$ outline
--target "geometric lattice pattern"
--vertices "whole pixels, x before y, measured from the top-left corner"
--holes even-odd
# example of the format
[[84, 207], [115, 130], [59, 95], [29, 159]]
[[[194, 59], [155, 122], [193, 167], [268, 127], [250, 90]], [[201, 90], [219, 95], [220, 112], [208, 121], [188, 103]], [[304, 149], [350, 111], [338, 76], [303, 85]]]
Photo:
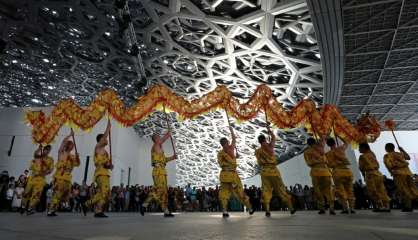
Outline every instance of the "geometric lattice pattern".
[[82, 0], [78, 1], [66, 1], [62, 0], [38, 1], [24, 0], [20, 1], [8, 0], [0, 0], [0, 38], [8, 44], [5, 49], [0, 55], [0, 106], [7, 107], [47, 106], [56, 104], [60, 99], [72, 97], [78, 104], [85, 105], [92, 101], [97, 92], [105, 88], [114, 88], [127, 103], [133, 102], [141, 93], [142, 84], [138, 79], [135, 69], [135, 61], [127, 52], [128, 47], [119, 32], [113, 1], [101, 1], [103, 5], [98, 5], [97, 1]]
[[[121, 31], [128, 21], [132, 22], [146, 78], [150, 84], [162, 83], [188, 99], [194, 99], [214, 89], [220, 84], [225, 85], [237, 97], [246, 101], [259, 84], [267, 84], [273, 91], [274, 95], [288, 109], [300, 100], [309, 97], [320, 104], [323, 86], [320, 58], [316, 37], [307, 6], [305, 1], [247, 0], [243, 1], [227, 0], [128, 0], [130, 16], [121, 16], [112, 0], [82, 0], [78, 1], [56, 0], [35, 1], [25, 0], [18, 1], [0, 0], [0, 38], [7, 43], [0, 56], [0, 105], [6, 107], [48, 106], [56, 104], [62, 98], [72, 97], [78, 104], [87, 105], [101, 89], [110, 88], [115, 89], [127, 104], [133, 103], [136, 97], [143, 94], [146, 83], [138, 75], [138, 63], [132, 43], [127, 40], [127, 31]], [[191, 121], [177, 122], [173, 113], [171, 119], [175, 126], [174, 133], [178, 148], [177, 175], [178, 184], [194, 183], [201, 185], [212, 185], [217, 183], [219, 168], [216, 162], [216, 153], [220, 147], [218, 141], [222, 136], [229, 136], [224, 112], [215, 112]], [[234, 125], [238, 139], [240, 175], [244, 178], [252, 176], [256, 173], [254, 150], [257, 135], [264, 130], [264, 116], [253, 121]], [[283, 161], [301, 152], [306, 135], [303, 131], [296, 129], [288, 133], [278, 132], [281, 139], [277, 147], [278, 160]], [[166, 126], [160, 113], [155, 113], [147, 120], [134, 126], [141, 137], [148, 136], [155, 130], [159, 131]]]
[[418, 130], [418, 1], [412, 0], [381, 0], [377, 1], [343, 0], [343, 15], [345, 50], [345, 71], [343, 92], [340, 101], [340, 107], [345, 116], [354, 121], [361, 113], [370, 112], [381, 121], [393, 118], [397, 123], [397, 130]]
[[135, 8], [141, 13], [136, 16], [132, 16], [134, 22], [141, 24], [140, 28], [136, 31], [147, 50], [152, 49], [159, 50], [145, 60], [145, 66], [151, 73], [149, 78], [162, 82], [191, 98], [200, 96], [214, 89], [217, 84], [225, 84], [237, 97], [248, 98], [258, 85], [262, 83], [268, 83], [278, 98], [287, 106], [292, 105], [307, 95], [319, 95], [322, 91], [321, 66], [319, 60], [319, 52], [316, 46], [316, 40], [306, 3], [301, 1], [278, 3], [271, 0], [257, 1], [187, 1], [183, 0], [159, 1], [144, 0]]
[[[289, 1], [279, 2], [268, 0], [260, 1], [181, 1], [142, 1], [142, 9], [138, 18], [133, 16], [134, 22], [141, 22], [141, 29], [136, 30], [141, 42], [148, 49], [161, 49], [145, 60], [145, 68], [150, 71], [150, 79], [164, 83], [190, 99], [201, 96], [214, 88], [219, 84], [224, 84], [239, 98], [246, 100], [260, 83], [265, 83], [271, 87], [275, 95], [286, 107], [290, 107], [303, 98], [310, 97], [319, 101], [322, 97], [322, 73], [316, 39], [306, 3], [302, 1]], [[179, 160], [177, 164], [177, 184], [196, 183], [214, 185], [218, 180], [219, 169], [216, 158], [216, 153], [220, 149], [219, 140], [223, 136], [230, 137], [224, 112], [217, 112], [194, 120], [177, 124], [175, 136], [179, 150]], [[263, 130], [263, 115], [257, 121], [235, 125], [235, 131], [238, 136], [239, 172], [242, 178], [252, 177], [257, 171], [254, 151], [258, 134]], [[288, 134], [287, 139], [278, 146], [277, 151], [280, 160], [285, 160], [301, 152], [305, 135], [296, 130], [298, 134]], [[143, 136], [158, 122], [158, 117], [137, 126]]]

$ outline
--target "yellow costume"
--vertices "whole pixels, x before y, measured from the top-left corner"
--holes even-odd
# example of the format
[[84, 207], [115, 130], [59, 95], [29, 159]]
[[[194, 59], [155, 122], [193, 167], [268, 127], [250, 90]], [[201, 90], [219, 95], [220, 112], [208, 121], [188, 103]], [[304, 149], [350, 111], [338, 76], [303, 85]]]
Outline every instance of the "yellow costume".
[[237, 166], [236, 159], [232, 157], [222, 150], [218, 154], [218, 162], [221, 168], [220, 177], [220, 182], [219, 199], [221, 202], [222, 209], [225, 211], [227, 210], [228, 202], [231, 194], [234, 194], [237, 199], [241, 201], [248, 209], [252, 209], [248, 196], [244, 192], [242, 184], [238, 174], [237, 175], [236, 168]]
[[72, 171], [74, 167], [78, 167], [80, 164], [77, 160], [75, 155], [69, 155], [65, 160], [59, 160], [56, 164], [56, 170], [54, 176], [54, 192], [51, 203], [51, 205], [49, 208], [51, 212], [56, 211], [61, 200], [68, 200], [69, 195], [71, 191], [72, 181]]
[[418, 192], [414, 183], [411, 172], [408, 166], [410, 164], [406, 160], [403, 154], [398, 152], [390, 152], [384, 155], [384, 162], [387, 168], [392, 175], [394, 179], [395, 185], [399, 194], [400, 194], [404, 202], [405, 208], [412, 208], [412, 201], [418, 197]]
[[168, 160], [164, 153], [158, 153], [152, 150], [151, 155], [151, 160], [153, 168], [152, 174], [154, 185], [152, 191], [144, 202], [144, 205], [147, 205], [153, 200], [157, 201], [165, 212], [168, 208], [168, 190], [167, 173], [165, 167]]
[[28, 179], [26, 187], [24, 192], [24, 196], [22, 206], [26, 207], [26, 206], [29, 201], [29, 209], [34, 209], [40, 201], [41, 194], [46, 183], [45, 176], [51, 172], [53, 168], [53, 158], [48, 156], [49, 157], [44, 158], [39, 161], [35, 160], [32, 160], [30, 165], [31, 175]]
[[324, 196], [328, 200], [331, 211], [334, 209], [334, 198], [331, 185], [332, 185], [331, 180], [331, 173], [328, 167], [327, 168], [327, 163], [324, 154], [317, 150], [313, 147], [308, 147], [304, 153], [304, 157], [307, 164], [311, 169], [310, 173], [314, 190], [314, 192], [318, 207], [320, 210], [324, 210], [325, 202]]
[[332, 175], [335, 187], [335, 193], [342, 206], [344, 210], [354, 209], [355, 202], [355, 198], [353, 190], [353, 175], [351, 170], [349, 167], [350, 163], [346, 156], [343, 148], [337, 148], [336, 148], [329, 151], [325, 154], [327, 162], [328, 167], [332, 170]]
[[389, 205], [390, 199], [387, 194], [386, 189], [384, 185], [383, 176], [379, 171], [379, 164], [374, 153], [370, 151], [361, 154], [359, 158], [359, 168], [362, 173], [366, 183], [369, 197], [373, 200], [375, 204], [378, 209], [389, 209], [390, 207]]
[[258, 164], [261, 168], [260, 174], [262, 182], [262, 199], [265, 211], [268, 212], [270, 211], [270, 203], [273, 193], [273, 192], [281, 198], [287, 205], [289, 209], [293, 210], [293, 206], [290, 195], [288, 194], [284, 185], [280, 174], [276, 166], [277, 163], [273, 155], [270, 154], [264, 150], [261, 147], [255, 151], [255, 155], [257, 159]]
[[94, 162], [96, 167], [94, 176], [96, 185], [96, 192], [91, 202], [93, 204], [96, 206], [95, 211], [97, 213], [103, 212], [103, 206], [108, 202], [110, 195], [110, 170], [106, 167], [111, 164], [109, 158], [107, 154], [95, 154]]

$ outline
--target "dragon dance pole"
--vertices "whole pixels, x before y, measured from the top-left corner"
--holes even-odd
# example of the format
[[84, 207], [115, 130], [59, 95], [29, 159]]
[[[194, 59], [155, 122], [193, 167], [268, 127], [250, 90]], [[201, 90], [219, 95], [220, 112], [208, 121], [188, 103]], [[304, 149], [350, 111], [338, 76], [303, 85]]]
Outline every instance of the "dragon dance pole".
[[385, 127], [387, 127], [391, 132], [393, 136], [398, 147], [399, 148], [400, 146], [398, 141], [394, 132], [395, 126], [395, 122], [392, 120], [386, 120], [384, 123]]
[[[108, 135], [109, 141], [109, 156], [110, 154], [109, 158], [111, 166], [113, 164], [112, 155], [112, 149], [111, 134], [111, 128], [110, 126], [109, 133], [109, 137]], [[110, 115], [108, 118], [108, 125], [110, 121]]]
[[334, 118], [332, 126], [332, 129], [334, 133], [334, 137], [336, 142], [336, 145], [339, 146], [339, 143], [337, 134], [335, 130], [335, 118]]
[[75, 150], [76, 157], [78, 157], [78, 153], [77, 146], [75, 140], [75, 138], [73, 128], [71, 128], [71, 133], [74, 146], [74, 150]]
[[393, 129], [391, 129], [391, 132], [393, 136], [398, 147], [399, 149], [400, 147], [400, 146], [395, 134]]
[[[165, 115], [165, 119], [167, 124], [167, 128], [170, 133], [171, 131], [171, 126], [168, 118], [168, 114], [166, 112], [165, 107], [165, 103], [163, 106], [163, 110]], [[170, 135], [170, 139], [174, 155], [176, 155], [176, 151], [173, 139], [171, 133]]]

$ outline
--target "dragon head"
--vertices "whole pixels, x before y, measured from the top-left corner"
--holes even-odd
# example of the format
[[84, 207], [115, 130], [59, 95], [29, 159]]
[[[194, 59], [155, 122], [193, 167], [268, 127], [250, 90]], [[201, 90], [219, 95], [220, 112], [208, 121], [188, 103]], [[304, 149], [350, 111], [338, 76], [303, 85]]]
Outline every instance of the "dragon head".
[[355, 126], [359, 134], [359, 136], [357, 136], [357, 141], [358, 143], [367, 142], [375, 142], [378, 137], [380, 136], [381, 128], [379, 123], [371, 114], [367, 113], [366, 113], [359, 118]]

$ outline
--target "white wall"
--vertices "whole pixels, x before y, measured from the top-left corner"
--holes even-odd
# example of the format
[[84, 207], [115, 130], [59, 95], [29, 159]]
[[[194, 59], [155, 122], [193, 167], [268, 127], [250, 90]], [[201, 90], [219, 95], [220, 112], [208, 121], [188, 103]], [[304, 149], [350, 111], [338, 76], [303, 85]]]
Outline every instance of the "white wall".
[[[397, 138], [400, 145], [410, 154], [411, 158], [409, 162], [409, 167], [413, 173], [418, 174], [418, 131], [396, 131], [395, 134]], [[370, 146], [373, 152], [375, 153], [380, 165], [380, 170], [385, 176], [391, 177], [389, 173], [384, 165], [383, 160], [384, 154], [386, 153], [384, 147], [386, 143], [391, 143], [396, 144], [391, 132], [386, 131], [381, 133], [381, 135], [375, 143], [371, 143]], [[356, 149], [355, 154], [358, 160], [360, 153]]]
[[[148, 185], [152, 184], [150, 156], [150, 148], [152, 145], [150, 138], [140, 138], [132, 128], [124, 128], [120, 126], [116, 122], [112, 121], [112, 152], [114, 167], [112, 174], [111, 181], [112, 185], [127, 184], [128, 174], [129, 168], [131, 168], [131, 184], [140, 184]], [[24, 113], [23, 109], [11, 108], [0, 109], [0, 171], [7, 170], [10, 175], [18, 177], [23, 171], [29, 167], [29, 163], [33, 156], [33, 151], [38, 147], [32, 143], [31, 134], [31, 127], [24, 125]], [[84, 169], [87, 156], [90, 156], [90, 162], [87, 182], [91, 183], [94, 172], [94, 161], [93, 159], [96, 134], [103, 132], [106, 126], [106, 119], [102, 119], [90, 132], [77, 131], [75, 135], [78, 151], [80, 155], [81, 165], [73, 170], [73, 181], [81, 182], [84, 175]], [[68, 127], [63, 127], [60, 131], [53, 144], [52, 155], [56, 161], [58, 148], [64, 136], [69, 134], [70, 131]], [[175, 173], [176, 171], [175, 162], [168, 164], [167, 168], [170, 185], [175, 185]], [[11, 140], [16, 135], [13, 149], [11, 157], [7, 156]], [[165, 149], [168, 155], [171, 154], [171, 150], [170, 145], [166, 144]], [[45, 112], [50, 109], [42, 108]], [[51, 176], [48, 176], [49, 181]]]

